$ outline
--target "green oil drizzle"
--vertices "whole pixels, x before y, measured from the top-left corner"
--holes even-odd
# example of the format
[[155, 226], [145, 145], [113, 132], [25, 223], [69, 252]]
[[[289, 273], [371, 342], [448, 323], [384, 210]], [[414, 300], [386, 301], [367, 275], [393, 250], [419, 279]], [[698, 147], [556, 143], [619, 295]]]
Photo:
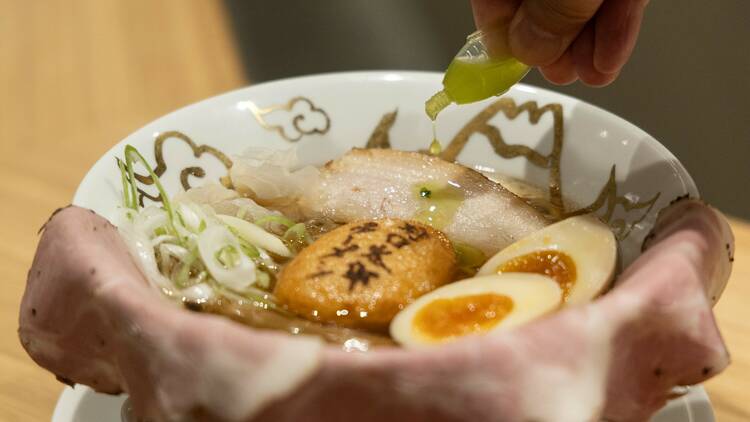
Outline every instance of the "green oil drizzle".
[[[429, 225], [438, 230], [443, 230], [451, 223], [458, 209], [465, 199], [465, 192], [456, 182], [427, 182], [416, 184], [414, 188], [414, 193], [418, 203], [417, 210], [413, 219]], [[479, 249], [463, 242], [452, 242], [459, 270], [468, 276], [473, 276], [477, 271], [487, 260], [486, 255]]]
[[438, 156], [442, 151], [442, 146], [440, 142], [437, 137], [436, 128], [436, 123], [433, 119], [432, 123], [433, 135], [433, 139], [429, 147], [429, 153], [434, 156]]
[[436, 229], [441, 230], [448, 226], [451, 222], [456, 212], [465, 199], [465, 194], [463, 189], [459, 185], [454, 182], [441, 183], [439, 182], [426, 182], [415, 185], [414, 190], [414, 194], [417, 199], [418, 204], [414, 219], [429, 225]]

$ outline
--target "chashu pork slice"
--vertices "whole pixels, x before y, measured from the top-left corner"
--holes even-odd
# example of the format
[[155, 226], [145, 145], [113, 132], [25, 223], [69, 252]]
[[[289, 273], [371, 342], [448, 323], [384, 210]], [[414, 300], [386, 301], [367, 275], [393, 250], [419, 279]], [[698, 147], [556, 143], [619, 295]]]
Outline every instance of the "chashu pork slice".
[[[302, 217], [327, 217], [338, 222], [384, 218], [412, 219], [430, 215], [429, 206], [435, 206], [438, 215], [435, 227], [443, 231], [451, 240], [472, 245], [490, 256], [517, 240], [547, 225], [548, 221], [536, 210], [502, 186], [470, 168], [421, 153], [382, 149], [354, 149], [341, 157], [326, 164], [320, 171], [319, 178], [304, 191], [298, 203]], [[420, 189], [424, 187], [431, 192], [423, 192], [431, 197], [420, 196]]]

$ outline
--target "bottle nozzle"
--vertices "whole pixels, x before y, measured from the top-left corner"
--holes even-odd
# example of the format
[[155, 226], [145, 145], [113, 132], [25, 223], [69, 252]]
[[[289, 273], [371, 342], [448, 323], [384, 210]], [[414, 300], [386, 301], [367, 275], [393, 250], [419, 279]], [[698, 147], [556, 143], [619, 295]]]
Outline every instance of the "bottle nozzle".
[[425, 102], [425, 109], [426, 113], [433, 122], [436, 119], [437, 115], [453, 101], [445, 90], [441, 90]]

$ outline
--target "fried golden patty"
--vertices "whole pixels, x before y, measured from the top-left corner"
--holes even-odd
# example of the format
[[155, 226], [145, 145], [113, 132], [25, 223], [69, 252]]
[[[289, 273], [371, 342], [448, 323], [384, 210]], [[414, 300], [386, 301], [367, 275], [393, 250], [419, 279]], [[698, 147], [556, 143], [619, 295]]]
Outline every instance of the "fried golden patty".
[[418, 297], [452, 280], [456, 271], [456, 257], [450, 241], [439, 231], [418, 222], [393, 219], [384, 219], [346, 224], [326, 234], [301, 252], [281, 272], [275, 288], [275, 296], [290, 310], [310, 320], [333, 323], [349, 327], [385, 330], [395, 314]]

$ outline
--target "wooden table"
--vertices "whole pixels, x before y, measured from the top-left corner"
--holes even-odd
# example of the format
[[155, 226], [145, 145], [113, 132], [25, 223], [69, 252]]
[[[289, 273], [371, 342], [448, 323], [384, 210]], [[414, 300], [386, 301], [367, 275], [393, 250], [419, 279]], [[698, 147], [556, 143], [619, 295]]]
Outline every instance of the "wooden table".
[[[48, 421], [62, 386], [49, 374], [35, 365], [21, 348], [16, 335], [18, 307], [37, 240], [36, 231], [55, 207], [68, 203], [84, 173], [103, 152], [134, 129], [163, 114], [191, 102], [246, 84], [221, 2], [217, 0], [87, 0], [58, 0], [36, 1], [0, 0], [0, 175], [0, 218], [3, 240], [0, 244], [0, 280], [5, 290], [0, 297], [0, 421]], [[732, 220], [737, 246], [734, 275], [715, 313], [735, 361], [728, 371], [706, 384], [721, 422], [750, 421], [750, 308], [747, 304], [750, 288], [750, 224]]]

